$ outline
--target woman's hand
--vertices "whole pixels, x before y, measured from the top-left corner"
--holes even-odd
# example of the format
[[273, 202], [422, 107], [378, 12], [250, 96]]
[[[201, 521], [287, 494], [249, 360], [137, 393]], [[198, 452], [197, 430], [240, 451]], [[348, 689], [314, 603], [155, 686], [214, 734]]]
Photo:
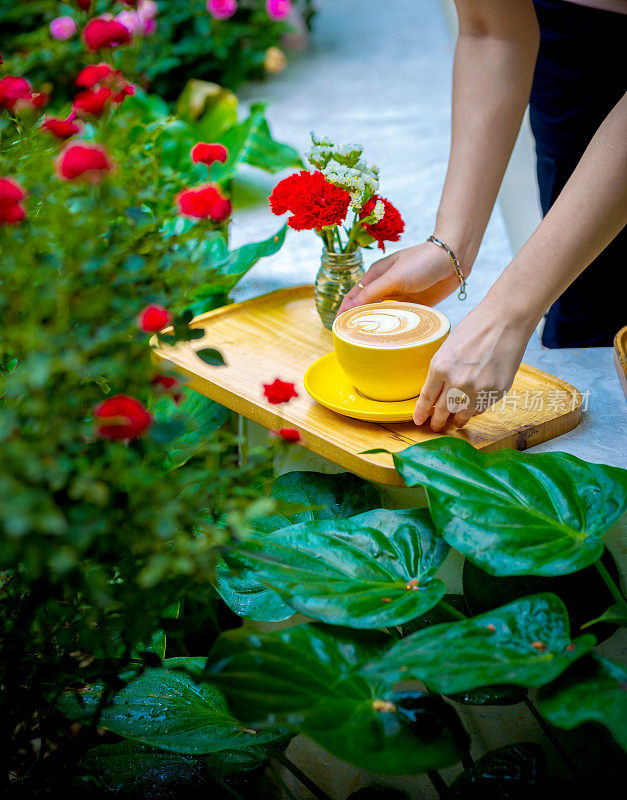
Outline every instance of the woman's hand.
[[403, 300], [433, 306], [459, 288], [459, 281], [446, 252], [435, 244], [427, 242], [422, 244], [401, 250], [374, 263], [362, 279], [363, 289], [356, 286], [351, 289], [344, 298], [338, 314], [356, 306], [385, 299]]
[[504, 395], [512, 385], [528, 341], [535, 327], [536, 320], [530, 317], [518, 316], [509, 308], [494, 302], [489, 295], [459, 323], [433, 357], [426, 383], [421, 392], [414, 413], [415, 424], [421, 425], [431, 416], [432, 431], [441, 431], [452, 416], [454, 425], [461, 428], [475, 415], [482, 413]]

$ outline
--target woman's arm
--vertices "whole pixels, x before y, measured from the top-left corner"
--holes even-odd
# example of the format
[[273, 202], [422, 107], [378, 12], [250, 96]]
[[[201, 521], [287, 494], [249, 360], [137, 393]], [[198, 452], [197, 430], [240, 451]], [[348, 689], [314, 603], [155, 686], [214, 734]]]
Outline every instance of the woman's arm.
[[[455, 54], [453, 77], [452, 141], [448, 169], [434, 233], [451, 247], [460, 260], [466, 277], [474, 262], [515, 142], [529, 97], [539, 42], [539, 30], [532, 0], [457, 0], [459, 31]], [[345, 298], [340, 311], [378, 299], [393, 297], [433, 305], [456, 290], [458, 282], [447, 255], [434, 244], [426, 243], [400, 251], [375, 263], [363, 279], [364, 289], [354, 288]]]
[[[462, 390], [470, 400], [468, 407], [455, 413], [453, 422], [459, 427], [486, 408], [476, 406], [479, 393], [487, 393], [495, 401], [511, 387], [530, 335], [550, 305], [616, 236], [627, 223], [627, 96], [625, 94], [599, 128], [571, 177], [541, 224], [492, 287], [482, 302], [463, 319], [434, 357], [426, 384], [421, 393], [414, 415], [415, 422], [420, 425], [431, 415], [431, 428], [441, 430], [448, 420], [447, 394], [450, 389]], [[616, 284], [605, 287], [607, 293], [625, 290], [624, 274], [616, 277]]]

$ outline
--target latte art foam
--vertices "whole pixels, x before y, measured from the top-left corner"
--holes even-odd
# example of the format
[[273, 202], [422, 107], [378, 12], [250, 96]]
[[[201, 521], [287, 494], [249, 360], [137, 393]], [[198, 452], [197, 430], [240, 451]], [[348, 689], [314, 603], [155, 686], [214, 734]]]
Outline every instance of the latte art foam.
[[429, 308], [415, 304], [399, 302], [381, 302], [355, 308], [343, 313], [334, 323], [334, 332], [345, 341], [377, 347], [386, 347], [415, 344], [436, 338], [448, 325], [440, 314]]

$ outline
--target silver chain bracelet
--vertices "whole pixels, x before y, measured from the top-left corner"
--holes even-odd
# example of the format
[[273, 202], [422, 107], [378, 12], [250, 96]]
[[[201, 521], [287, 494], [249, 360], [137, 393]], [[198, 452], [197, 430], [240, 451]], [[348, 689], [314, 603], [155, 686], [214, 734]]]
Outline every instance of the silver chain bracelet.
[[465, 300], [467, 296], [466, 289], [466, 284], [459, 261], [454, 253], [447, 244], [433, 235], [432, 235], [425, 241], [430, 242], [435, 244], [446, 251], [451, 261], [460, 283], [460, 287], [458, 295], [458, 300]]

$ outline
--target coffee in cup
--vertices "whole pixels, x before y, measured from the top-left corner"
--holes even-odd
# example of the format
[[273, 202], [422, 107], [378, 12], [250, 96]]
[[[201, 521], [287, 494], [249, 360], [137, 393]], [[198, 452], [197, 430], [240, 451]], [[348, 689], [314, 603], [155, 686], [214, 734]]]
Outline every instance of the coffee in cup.
[[332, 327], [335, 352], [340, 365], [357, 390], [371, 399], [391, 401], [409, 399], [419, 394], [427, 378], [431, 359], [446, 338], [450, 329], [450, 323], [447, 317], [436, 309], [413, 303], [398, 301], [383, 301], [353, 308], [337, 317]]

